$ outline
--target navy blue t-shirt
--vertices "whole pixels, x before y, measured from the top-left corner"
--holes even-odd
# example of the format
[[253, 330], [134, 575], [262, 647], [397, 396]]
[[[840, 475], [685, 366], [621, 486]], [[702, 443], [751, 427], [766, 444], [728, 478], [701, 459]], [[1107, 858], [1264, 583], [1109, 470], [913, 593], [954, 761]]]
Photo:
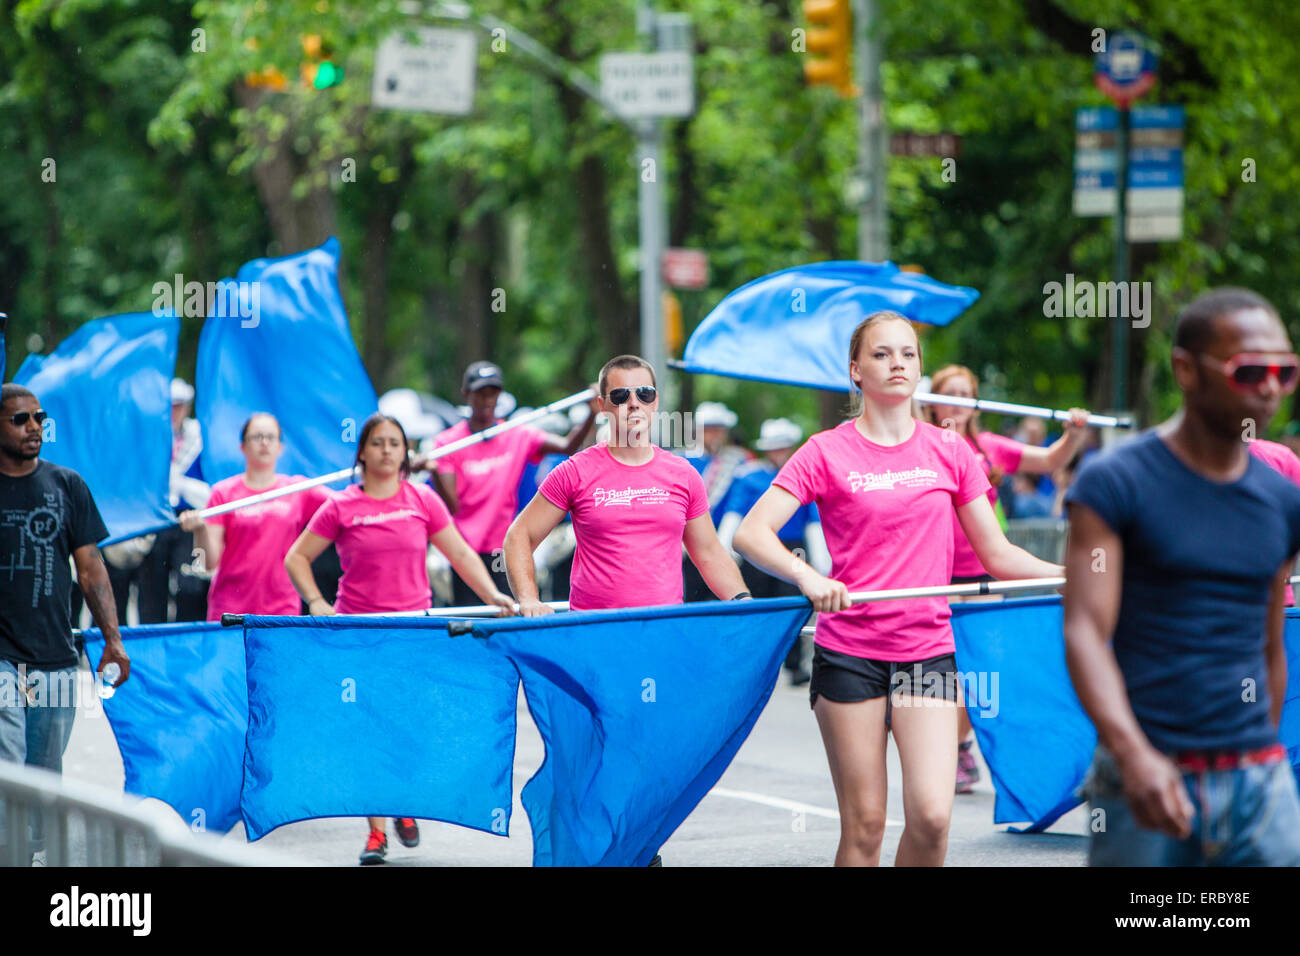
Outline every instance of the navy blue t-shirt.
[[[771, 485], [779, 470], [767, 460], [743, 465], [738, 469], [721, 507], [721, 515], [734, 512], [743, 516], [747, 514]], [[791, 518], [780, 530], [778, 537], [782, 542], [795, 543], [804, 541], [806, 525], [819, 521], [816, 505], [811, 503], [799, 507]]]
[[1243, 478], [1231, 483], [1214, 483], [1189, 469], [1152, 430], [1125, 445], [1096, 457], [1081, 469], [1065, 501], [1086, 505], [1119, 535], [1123, 543], [1122, 600], [1112, 644], [1137, 721], [1154, 746], [1166, 752], [1188, 749], [1246, 750], [1266, 746], [1279, 739], [1269, 717], [1265, 627], [1272, 580], [1280, 567], [1300, 549], [1300, 488], [1251, 455]]

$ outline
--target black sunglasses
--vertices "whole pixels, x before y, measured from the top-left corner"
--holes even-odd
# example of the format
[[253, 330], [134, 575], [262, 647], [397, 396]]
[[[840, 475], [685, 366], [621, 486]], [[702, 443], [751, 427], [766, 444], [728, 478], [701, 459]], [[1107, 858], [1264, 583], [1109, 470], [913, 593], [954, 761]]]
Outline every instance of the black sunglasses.
[[22, 411], [10, 416], [9, 421], [14, 425], [20, 427], [25, 426], [30, 419], [34, 418], [37, 424], [42, 424], [48, 416], [47, 412], [43, 410], [39, 410], [35, 412]]
[[[626, 387], [610, 389], [607, 397], [612, 405], [619, 406], [629, 401], [633, 389]], [[635, 389], [636, 395], [639, 401], [644, 404], [653, 403], [657, 397], [657, 389], [653, 386], [640, 386]]]

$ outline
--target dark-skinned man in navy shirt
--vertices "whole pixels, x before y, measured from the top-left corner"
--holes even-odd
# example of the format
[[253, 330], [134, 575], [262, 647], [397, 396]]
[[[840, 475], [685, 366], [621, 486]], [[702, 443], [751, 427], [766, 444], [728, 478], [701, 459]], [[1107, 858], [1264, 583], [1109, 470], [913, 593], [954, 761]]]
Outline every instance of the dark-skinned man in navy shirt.
[[1283, 642], [1284, 588], [1300, 546], [1300, 488], [1248, 453], [1248, 442], [1264, 430], [1300, 375], [1289, 339], [1273, 305], [1247, 289], [1217, 289], [1198, 297], [1179, 315], [1171, 360], [1184, 405], [1171, 419], [1085, 465], [1066, 498], [1071, 526], [1065, 564], [1064, 627], [1067, 661], [1078, 697], [1098, 729], [1099, 747], [1083, 790], [1092, 808], [1091, 866], [1300, 865], [1300, 806], [1295, 779], [1277, 731], [1286, 683], [1286, 660]]

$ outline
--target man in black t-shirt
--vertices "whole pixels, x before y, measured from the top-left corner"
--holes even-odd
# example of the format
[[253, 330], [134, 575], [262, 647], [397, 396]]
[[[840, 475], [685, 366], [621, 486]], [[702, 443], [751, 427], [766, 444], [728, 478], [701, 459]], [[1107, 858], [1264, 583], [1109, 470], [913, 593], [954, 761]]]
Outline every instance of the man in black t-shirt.
[[1098, 751], [1084, 789], [1091, 806], [1091, 865], [1300, 865], [1300, 797], [1277, 730], [1287, 681], [1283, 633], [1285, 585], [1300, 545], [1300, 488], [1248, 453], [1248, 442], [1267, 427], [1284, 395], [1295, 390], [1300, 369], [1276, 310], [1262, 297], [1243, 289], [1220, 289], [1196, 298], [1180, 316], [1174, 336], [1173, 369], [1184, 403], [1172, 419], [1084, 466], [1066, 497], [1070, 523], [1064, 605], [1065, 653], [1076, 691], [1099, 733]]
[[[116, 662], [121, 672], [116, 687], [129, 677], [129, 662], [120, 638], [111, 586], [95, 542], [108, 535], [85, 481], [73, 470], [40, 460], [45, 416], [36, 397], [27, 388], [11, 383], [0, 388], [0, 759], [45, 768], [61, 774], [62, 760], [75, 717], [77, 652], [71, 633], [70, 609], [71, 575], [69, 556], [76, 562], [78, 583], [106, 642], [100, 669]], [[40, 817], [33, 817], [32, 844], [39, 860], [44, 859]], [[5, 814], [0, 800], [0, 846], [6, 841]]]

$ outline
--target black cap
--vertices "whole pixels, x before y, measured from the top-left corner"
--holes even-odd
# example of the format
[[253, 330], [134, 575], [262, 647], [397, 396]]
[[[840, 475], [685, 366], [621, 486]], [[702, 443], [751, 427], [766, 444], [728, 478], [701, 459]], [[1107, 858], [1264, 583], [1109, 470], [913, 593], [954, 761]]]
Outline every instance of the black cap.
[[490, 361], [478, 361], [471, 364], [465, 371], [462, 385], [464, 392], [473, 392], [484, 387], [492, 387], [505, 388], [501, 368]]

